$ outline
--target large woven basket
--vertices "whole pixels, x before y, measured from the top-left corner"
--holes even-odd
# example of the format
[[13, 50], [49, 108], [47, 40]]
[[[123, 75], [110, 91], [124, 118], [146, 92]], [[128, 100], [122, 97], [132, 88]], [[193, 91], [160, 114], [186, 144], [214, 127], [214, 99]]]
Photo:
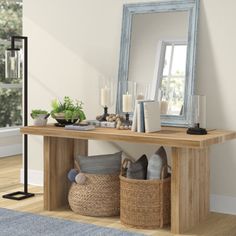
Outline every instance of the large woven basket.
[[84, 185], [73, 183], [70, 189], [68, 197], [70, 207], [73, 211], [82, 215], [91, 216], [112, 216], [119, 215], [120, 209], [120, 187], [119, 174], [109, 175], [85, 174], [86, 178], [86, 181]]
[[120, 219], [122, 224], [132, 227], [136, 228], [151, 229], [161, 228], [165, 225], [170, 224], [170, 216], [171, 204], [170, 200], [171, 186], [171, 179], [170, 174], [167, 178], [160, 180], [141, 180], [129, 179], [123, 176], [120, 176], [121, 192], [121, 200]]

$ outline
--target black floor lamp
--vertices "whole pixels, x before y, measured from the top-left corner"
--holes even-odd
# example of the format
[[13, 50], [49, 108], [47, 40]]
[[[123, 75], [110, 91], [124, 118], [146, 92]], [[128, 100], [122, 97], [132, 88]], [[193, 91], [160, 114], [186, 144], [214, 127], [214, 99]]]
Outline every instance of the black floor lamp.
[[[6, 52], [6, 63], [5, 67], [6, 71], [5, 71], [7, 79], [8, 78], [20, 78], [22, 73], [21, 74], [21, 70], [23, 64], [23, 90], [24, 88], [23, 97], [23, 103], [24, 107], [23, 112], [24, 113], [23, 118], [23, 122], [24, 126], [28, 126], [28, 38], [24, 36], [12, 36], [11, 39], [11, 48], [7, 49]], [[24, 145], [23, 149], [24, 161], [24, 191], [19, 191], [3, 195], [3, 199], [4, 198], [15, 200], [22, 200], [34, 196], [34, 194], [28, 192], [28, 136], [24, 134]], [[18, 41], [16, 40], [21, 40], [24, 42], [23, 47], [23, 63], [21, 63], [20, 49], [15, 46], [15, 41]]]

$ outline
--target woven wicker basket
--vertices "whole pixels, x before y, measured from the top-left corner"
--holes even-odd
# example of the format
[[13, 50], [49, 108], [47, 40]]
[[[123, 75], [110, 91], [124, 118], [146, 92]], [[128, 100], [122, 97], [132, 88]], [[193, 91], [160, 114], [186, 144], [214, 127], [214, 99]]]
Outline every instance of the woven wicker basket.
[[73, 183], [70, 189], [68, 197], [69, 202], [70, 206], [73, 211], [82, 215], [91, 216], [112, 216], [119, 215], [120, 209], [120, 185], [119, 174], [109, 175], [84, 174], [86, 177], [86, 181], [84, 185]]
[[158, 180], [141, 180], [129, 179], [120, 175], [121, 193], [121, 203], [120, 215], [121, 223], [128, 226], [136, 228], [151, 229], [161, 228], [165, 225], [170, 224], [170, 216], [171, 204], [170, 200], [171, 186], [171, 178], [169, 174], [169, 177], [164, 179]]

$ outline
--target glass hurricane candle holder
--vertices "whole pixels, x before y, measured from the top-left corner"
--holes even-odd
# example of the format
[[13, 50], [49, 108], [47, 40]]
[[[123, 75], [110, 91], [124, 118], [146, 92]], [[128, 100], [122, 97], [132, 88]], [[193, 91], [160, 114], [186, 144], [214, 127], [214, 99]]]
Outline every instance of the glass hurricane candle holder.
[[187, 131], [188, 134], [202, 135], [207, 134], [206, 127], [206, 96], [202, 95], [192, 95], [191, 98], [189, 111], [188, 118], [188, 125], [189, 127]]
[[119, 93], [117, 94], [121, 94], [122, 97], [121, 98], [120, 110], [124, 113], [126, 118], [124, 123], [128, 126], [131, 125], [131, 122], [129, 118], [130, 114], [131, 113], [133, 112], [135, 103], [136, 95], [136, 91], [137, 85], [135, 82], [131, 81], [120, 81], [119, 84]]
[[103, 108], [104, 109], [104, 113], [100, 116], [99, 121], [106, 121], [107, 116], [109, 116], [108, 109], [108, 108], [112, 106], [114, 102], [115, 80], [111, 78], [107, 78], [103, 76], [100, 76], [99, 81], [99, 98], [100, 104]]
[[151, 85], [148, 83], [137, 83], [136, 99], [137, 100], [150, 100], [151, 98]]

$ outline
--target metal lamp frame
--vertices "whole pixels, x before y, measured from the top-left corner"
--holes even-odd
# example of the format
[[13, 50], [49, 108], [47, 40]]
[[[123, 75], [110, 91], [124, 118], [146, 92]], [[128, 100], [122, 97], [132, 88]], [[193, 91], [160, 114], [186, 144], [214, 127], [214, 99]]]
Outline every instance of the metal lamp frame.
[[[7, 49], [12, 51], [20, 49], [15, 47], [15, 43], [18, 39], [19, 40], [23, 41], [24, 55], [24, 61], [23, 82], [24, 88], [23, 86], [24, 91], [23, 102], [24, 109], [23, 120], [23, 125], [26, 126], [28, 125], [28, 37], [22, 36], [12, 36], [11, 39], [11, 48]], [[35, 196], [35, 194], [31, 193], [28, 192], [28, 137], [25, 133], [24, 136], [23, 156], [24, 160], [24, 191], [19, 191], [7, 194], [2, 196], [3, 198], [15, 200], [21, 200]]]

